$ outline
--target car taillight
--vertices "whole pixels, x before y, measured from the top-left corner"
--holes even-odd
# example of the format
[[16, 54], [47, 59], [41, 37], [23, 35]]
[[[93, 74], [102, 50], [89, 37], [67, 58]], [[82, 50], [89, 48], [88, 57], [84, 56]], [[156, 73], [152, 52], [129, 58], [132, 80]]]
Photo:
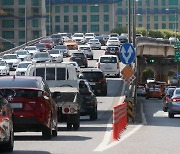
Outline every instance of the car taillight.
[[109, 53], [108, 52], [106, 49], [105, 54], [105, 55]]
[[117, 63], [117, 69], [119, 69], [119, 63]]
[[64, 111], [65, 113], [69, 113], [69, 108], [64, 108]]
[[105, 79], [105, 78], [101, 79], [98, 81], [102, 83], [107, 81]]
[[173, 98], [172, 101], [175, 102], [180, 101], [180, 98]]
[[168, 102], [169, 101], [169, 97], [166, 96], [165, 101]]
[[100, 70], [100, 63], [98, 63], [98, 67]]
[[70, 57], [69, 60], [72, 60], [72, 57]]

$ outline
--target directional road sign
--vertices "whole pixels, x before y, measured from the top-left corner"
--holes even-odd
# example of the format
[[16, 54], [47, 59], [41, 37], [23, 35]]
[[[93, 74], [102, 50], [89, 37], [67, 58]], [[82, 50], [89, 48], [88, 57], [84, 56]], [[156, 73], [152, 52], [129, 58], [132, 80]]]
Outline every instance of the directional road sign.
[[133, 46], [129, 43], [125, 43], [121, 46], [120, 51], [120, 58], [122, 63], [127, 64], [131, 64], [134, 60], [136, 53], [135, 55], [135, 50]]

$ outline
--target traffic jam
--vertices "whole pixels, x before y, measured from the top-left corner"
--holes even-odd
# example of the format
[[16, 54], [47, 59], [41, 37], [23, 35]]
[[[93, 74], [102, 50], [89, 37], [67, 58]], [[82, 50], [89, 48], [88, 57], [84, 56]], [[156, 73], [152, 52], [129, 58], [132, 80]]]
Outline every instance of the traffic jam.
[[[43, 39], [31, 46], [27, 46], [12, 53], [5, 53], [0, 60], [0, 97], [1, 101], [0, 106], [0, 151], [7, 152], [12, 152], [14, 145], [14, 132], [42, 132], [42, 140], [49, 140], [58, 135], [58, 123], [65, 123], [67, 130], [78, 130], [81, 122], [80, 117], [83, 116], [88, 116], [91, 121], [98, 120], [98, 113], [97, 104], [98, 106], [97, 96], [107, 96], [107, 77], [119, 78], [121, 77], [120, 66], [120, 46], [128, 41], [128, 35], [123, 33], [123, 40], [118, 34], [114, 33], [107, 35], [97, 36], [93, 33], [74, 33], [74, 35], [67, 33], [57, 33]], [[104, 50], [104, 54], [97, 58], [99, 59], [94, 59], [94, 52], [98, 52], [98, 50]], [[89, 61], [97, 60], [97, 65], [94, 67], [89, 67]], [[150, 95], [146, 95], [147, 99], [151, 97]], [[162, 95], [158, 95], [158, 98], [162, 98]]]

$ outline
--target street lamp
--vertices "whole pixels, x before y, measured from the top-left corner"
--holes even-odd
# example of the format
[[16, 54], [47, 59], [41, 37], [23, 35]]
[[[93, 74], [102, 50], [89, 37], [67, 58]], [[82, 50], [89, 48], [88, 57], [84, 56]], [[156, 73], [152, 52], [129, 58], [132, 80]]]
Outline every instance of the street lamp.
[[27, 1], [25, 1], [25, 15], [24, 19], [25, 23], [25, 43], [27, 46]]
[[146, 36], [148, 36], [148, 0], [146, 0]]

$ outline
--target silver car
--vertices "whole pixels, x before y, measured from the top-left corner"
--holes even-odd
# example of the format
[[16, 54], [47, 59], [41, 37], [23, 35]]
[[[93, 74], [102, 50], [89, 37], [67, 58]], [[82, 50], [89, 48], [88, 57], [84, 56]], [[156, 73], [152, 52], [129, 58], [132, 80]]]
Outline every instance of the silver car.
[[168, 103], [168, 114], [169, 118], [173, 118], [175, 114], [180, 114], [180, 88], [176, 88], [174, 91], [173, 95]]
[[52, 61], [52, 59], [50, 55], [48, 54], [50, 53], [44, 52], [37, 52], [39, 53], [35, 53], [33, 56], [32, 62], [37, 63], [50, 62]]
[[94, 49], [101, 49], [101, 44], [99, 40], [97, 39], [90, 39], [88, 43], [91, 48]]

